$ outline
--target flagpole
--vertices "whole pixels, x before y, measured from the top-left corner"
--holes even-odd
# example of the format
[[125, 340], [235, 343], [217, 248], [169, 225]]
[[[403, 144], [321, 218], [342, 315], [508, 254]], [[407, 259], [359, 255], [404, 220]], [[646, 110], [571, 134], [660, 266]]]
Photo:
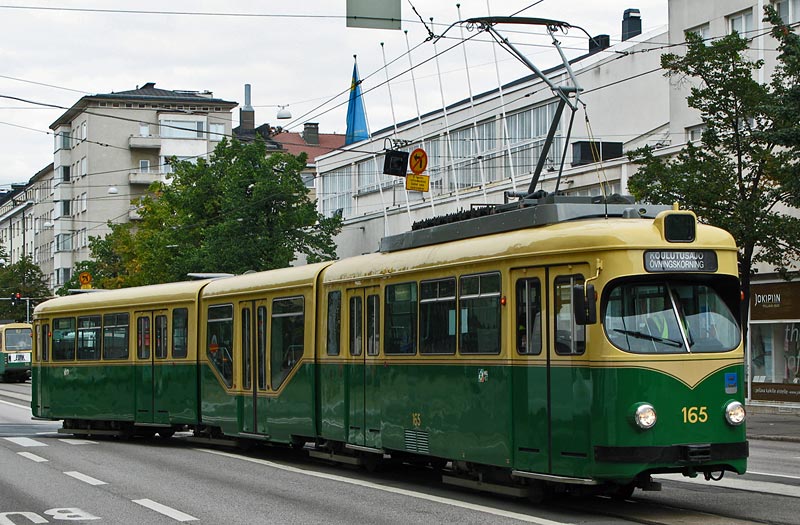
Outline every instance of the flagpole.
[[[395, 136], [398, 136], [398, 128], [395, 113], [391, 85], [389, 80], [388, 67], [385, 54], [384, 43], [380, 43], [383, 58], [384, 68], [386, 79], [386, 83], [389, 95], [390, 105]], [[405, 194], [407, 211], [409, 222], [409, 230], [413, 222], [410, 209], [410, 205], [408, 191], [403, 183], [403, 189]]]

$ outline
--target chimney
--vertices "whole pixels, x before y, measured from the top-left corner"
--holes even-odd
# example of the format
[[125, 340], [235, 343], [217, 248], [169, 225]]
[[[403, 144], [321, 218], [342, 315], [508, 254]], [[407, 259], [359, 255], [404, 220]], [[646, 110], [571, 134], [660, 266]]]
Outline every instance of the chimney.
[[255, 113], [253, 108], [251, 105], [251, 84], [245, 84], [245, 99], [244, 106], [240, 110], [240, 131], [251, 131], [255, 129]]
[[308, 122], [304, 124], [303, 138], [306, 143], [310, 145], [319, 145], [319, 127], [318, 123]]
[[641, 34], [642, 30], [640, 9], [632, 8], [624, 11], [622, 26], [622, 42]]
[[594, 37], [590, 38], [589, 43], [589, 54], [593, 54], [606, 48], [610, 47], [610, 39], [609, 35], [605, 34], [601, 34]]

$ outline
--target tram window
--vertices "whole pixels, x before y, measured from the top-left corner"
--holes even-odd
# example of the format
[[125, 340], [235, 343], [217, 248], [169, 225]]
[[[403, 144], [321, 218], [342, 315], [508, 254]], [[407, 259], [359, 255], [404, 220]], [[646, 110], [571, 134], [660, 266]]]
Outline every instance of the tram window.
[[177, 308], [173, 310], [172, 319], [172, 358], [186, 358], [188, 354], [188, 308]]
[[251, 348], [252, 350], [251, 339], [252, 330], [251, 321], [251, 311], [248, 306], [242, 309], [242, 328], [241, 332], [242, 350], [242, 382], [243, 388], [249, 390], [252, 384], [251, 355]]
[[712, 287], [700, 284], [658, 282], [625, 284], [614, 287], [608, 297], [604, 310], [604, 328], [609, 339], [617, 348], [634, 353], [649, 353], [722, 352], [735, 349], [739, 345], [741, 333], [735, 317], [725, 302]]
[[167, 357], [168, 349], [168, 336], [167, 315], [157, 315], [155, 318], [155, 343], [154, 354], [157, 359], [164, 359]]
[[137, 357], [140, 359], [150, 359], [150, 318], [146, 316], [137, 317]]
[[416, 354], [417, 302], [417, 288], [416, 283], [403, 283], [405, 284], [391, 285], [386, 287], [384, 320], [385, 326], [384, 332], [386, 337], [384, 349], [385, 354]]
[[501, 331], [501, 308], [500, 304], [501, 290], [501, 280], [499, 272], [461, 277], [459, 302], [460, 318], [459, 348], [461, 354], [496, 354], [500, 353]]
[[351, 356], [361, 356], [363, 349], [362, 335], [363, 333], [363, 323], [362, 300], [360, 296], [350, 297], [349, 306], [349, 351]]
[[78, 360], [100, 360], [101, 322], [101, 315], [94, 316], [78, 317], [78, 333], [77, 356]]
[[233, 383], [233, 357], [232, 353], [233, 327], [233, 305], [220, 305], [218, 306], [209, 306], [207, 319], [207, 356], [209, 360], [216, 369], [227, 386], [231, 387]]
[[277, 389], [302, 357], [304, 352], [304, 297], [293, 297], [295, 298], [277, 299], [273, 301], [271, 324], [271, 342], [270, 346], [271, 364], [271, 381], [273, 389]]
[[340, 354], [341, 318], [341, 291], [333, 291], [328, 293], [327, 333], [327, 355], [336, 356]]
[[585, 353], [585, 326], [576, 324], [572, 302], [572, 287], [583, 283], [583, 277], [578, 275], [556, 277], [554, 284], [554, 305], [555, 327], [555, 352], [560, 355], [579, 355]]
[[378, 355], [380, 350], [380, 297], [377, 295], [369, 295], [367, 298], [367, 354], [371, 356]]
[[49, 325], [44, 323], [41, 327], [41, 331], [39, 334], [39, 343], [38, 347], [39, 351], [39, 357], [40, 361], [44, 362], [48, 361], [49, 357]]
[[105, 314], [103, 318], [103, 359], [110, 360], [123, 359], [127, 359], [129, 354], [128, 346], [129, 344], [129, 313], [118, 313], [116, 314]]
[[455, 278], [433, 281], [424, 281], [420, 283], [420, 317], [420, 354], [454, 354], [456, 346], [456, 283]]
[[76, 331], [75, 332], [76, 323], [75, 318], [57, 318], [53, 320], [52, 343], [53, 341], [53, 361], [69, 361], [74, 359], [75, 355]]
[[516, 284], [516, 325], [517, 329], [516, 342], [518, 353], [522, 354], [537, 355], [541, 353], [542, 345], [541, 320], [541, 285], [539, 279], [519, 279]]
[[258, 388], [262, 390], [266, 389], [266, 359], [267, 337], [266, 329], [267, 323], [267, 308], [264, 306], [259, 306], [257, 310], [257, 327], [258, 373]]

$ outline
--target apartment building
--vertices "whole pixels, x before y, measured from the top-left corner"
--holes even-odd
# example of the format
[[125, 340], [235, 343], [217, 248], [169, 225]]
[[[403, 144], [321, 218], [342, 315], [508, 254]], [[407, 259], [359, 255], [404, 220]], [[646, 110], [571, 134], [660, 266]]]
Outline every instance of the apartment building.
[[136, 208], [131, 203], [141, 196], [151, 183], [162, 179], [171, 170], [170, 159], [191, 160], [208, 155], [222, 138], [231, 135], [231, 111], [238, 103], [215, 98], [211, 92], [158, 89], [154, 83], [147, 83], [132, 90], [83, 97], [51, 124], [55, 139], [51, 174], [38, 174], [31, 181], [31, 191], [35, 193], [32, 221], [39, 230], [48, 230], [52, 240], [52, 248], [31, 245], [27, 249], [49, 278], [54, 291], [70, 279], [75, 263], [89, 258], [88, 240], [92, 236], [103, 236], [109, 232], [108, 223], [123, 223], [138, 218]]

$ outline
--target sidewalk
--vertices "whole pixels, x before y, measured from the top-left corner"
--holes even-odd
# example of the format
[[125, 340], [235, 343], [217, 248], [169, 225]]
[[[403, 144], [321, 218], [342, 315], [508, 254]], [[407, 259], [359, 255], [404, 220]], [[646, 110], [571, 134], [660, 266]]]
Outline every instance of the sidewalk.
[[770, 407], [748, 405], [746, 422], [747, 430], [747, 438], [751, 440], [764, 440], [783, 441], [800, 443], [800, 410], [788, 411]]

